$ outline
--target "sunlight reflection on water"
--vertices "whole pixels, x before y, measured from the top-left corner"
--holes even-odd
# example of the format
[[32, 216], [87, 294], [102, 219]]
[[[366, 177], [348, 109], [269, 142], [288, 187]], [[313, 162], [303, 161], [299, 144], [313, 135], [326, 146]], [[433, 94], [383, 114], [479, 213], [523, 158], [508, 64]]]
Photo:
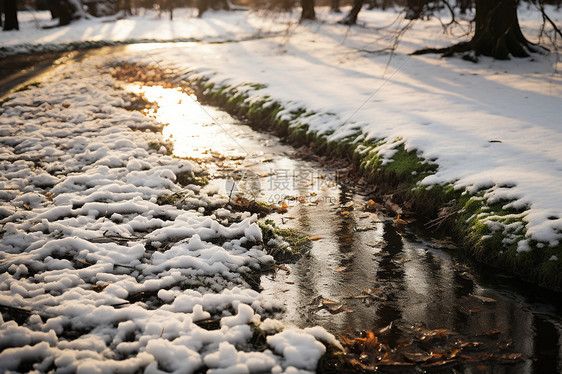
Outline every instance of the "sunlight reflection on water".
[[[162, 123], [166, 124], [163, 130], [163, 136], [165, 141], [171, 140], [174, 144], [173, 155], [179, 157], [203, 159], [211, 158], [218, 153], [231, 157], [245, 155], [244, 149], [224, 133], [229, 133], [229, 124], [222, 121], [227, 117], [211, 108], [203, 107], [197, 100], [196, 95], [182, 92], [180, 88], [165, 88], [161, 86], [143, 86], [136, 84], [131, 84], [124, 87], [127, 91], [144, 96], [149, 102], [158, 104], [159, 110], [149, 109], [147, 114]], [[211, 126], [214, 124], [219, 126]]]

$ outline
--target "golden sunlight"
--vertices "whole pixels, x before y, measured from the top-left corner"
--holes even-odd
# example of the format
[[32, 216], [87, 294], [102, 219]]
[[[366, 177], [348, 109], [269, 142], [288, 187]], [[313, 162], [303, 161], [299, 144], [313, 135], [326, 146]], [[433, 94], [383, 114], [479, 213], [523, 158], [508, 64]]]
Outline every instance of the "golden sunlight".
[[126, 90], [134, 94], [143, 95], [150, 102], [157, 104], [157, 110], [149, 109], [146, 113], [165, 125], [163, 135], [165, 141], [171, 140], [174, 144], [173, 155], [179, 157], [205, 159], [217, 154], [233, 156], [244, 153], [233, 148], [232, 142], [225, 142], [223, 136], [217, 136], [226, 129], [223, 127], [229, 125], [218, 123], [224, 118], [212, 108], [202, 106], [195, 95], [182, 92], [180, 88], [165, 88], [161, 86], [143, 86], [136, 84], [125, 85]]

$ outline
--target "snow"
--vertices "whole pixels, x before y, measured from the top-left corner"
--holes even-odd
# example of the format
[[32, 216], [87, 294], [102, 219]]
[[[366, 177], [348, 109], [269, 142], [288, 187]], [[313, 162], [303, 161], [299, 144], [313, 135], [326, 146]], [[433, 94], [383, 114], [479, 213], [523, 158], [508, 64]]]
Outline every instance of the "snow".
[[[0, 202], [3, 233], [0, 242], [0, 304], [7, 319], [0, 326], [0, 366], [2, 370], [19, 370], [25, 362], [39, 372], [49, 371], [53, 367], [65, 372], [92, 373], [133, 372], [194, 372], [206, 367], [211, 372], [286, 371], [290, 366], [281, 353], [253, 352], [252, 330], [278, 313], [279, 306], [251, 288], [244, 279], [244, 273], [272, 266], [273, 258], [262, 251], [261, 232], [256, 223], [257, 217], [246, 213], [233, 213], [222, 207], [219, 218], [201, 209], [223, 206], [228, 200], [209, 189], [177, 185], [178, 173], [198, 171], [199, 166], [189, 161], [158, 153], [146, 144], [162, 142], [162, 134], [140, 130], [159, 127], [155, 120], [123, 109], [130, 98], [124, 90], [117, 90], [106, 68], [100, 68], [99, 61], [58, 67], [56, 73], [45, 78], [38, 87], [9, 95], [2, 106], [0, 169], [0, 182], [5, 193]], [[195, 209], [156, 204], [157, 197], [173, 193], [184, 193], [197, 202]], [[197, 324], [214, 319], [221, 329], [207, 329]], [[278, 319], [279, 328], [268, 332], [273, 337], [287, 327]], [[324, 348], [312, 333], [297, 329]], [[16, 323], [18, 315], [25, 321]]]
[[[562, 80], [554, 54], [501, 62], [485, 58], [478, 64], [435, 56], [409, 56], [416, 48], [450, 45], [463, 28], [445, 36], [437, 19], [415, 23], [403, 37], [394, 55], [384, 51], [394, 43], [393, 29], [380, 29], [397, 18], [395, 12], [363, 11], [359, 16], [363, 26], [349, 28], [334, 24], [338, 17], [319, 7], [320, 22], [297, 24], [297, 13], [209, 12], [197, 20], [192, 9], [176, 11], [172, 22], [151, 12], [110, 23], [95, 19], [82, 20], [65, 27], [43, 30], [37, 26], [48, 21], [46, 12], [21, 12], [20, 30], [0, 33], [3, 54], [34, 50], [40, 45], [53, 51], [63, 43], [100, 41], [201, 40], [205, 43], [147, 44], [136, 45], [74, 65], [61, 65], [37, 87], [8, 95], [0, 115], [0, 222], [3, 234], [0, 240], [0, 305], [27, 310], [30, 315], [22, 325], [3, 317], [0, 327], [0, 369], [16, 370], [24, 361], [40, 372], [54, 368], [70, 372], [191, 372], [207, 367], [209, 373], [262, 372], [301, 373], [314, 371], [328, 343], [339, 347], [337, 340], [320, 327], [297, 329], [275, 319], [276, 300], [266, 300], [246, 283], [243, 273], [269, 267], [274, 260], [261, 250], [262, 236], [254, 216], [221, 210], [206, 216], [205, 208], [218, 208], [226, 201], [213, 190], [177, 185], [178, 173], [198, 170], [196, 164], [166, 155], [164, 146], [157, 151], [146, 144], [162, 144], [162, 136], [147, 130], [163, 127], [156, 120], [123, 109], [130, 98], [115, 86], [106, 64], [125, 59], [188, 71], [187, 78], [203, 77], [218, 85], [227, 84], [247, 94], [250, 102], [272, 97], [286, 108], [278, 116], [289, 119], [292, 111], [305, 108], [312, 113], [305, 118], [310, 129], [337, 141], [361, 131], [365, 139], [384, 140], [375, 151], [389, 163], [399, 144], [438, 164], [439, 170], [422, 181], [423, 185], [452, 184], [490, 202], [509, 200], [508, 206], [525, 208], [524, 225], [501, 225], [494, 212], [482, 212], [482, 219], [509, 240], [523, 234], [517, 250], [529, 252], [531, 239], [557, 246], [562, 236], [562, 203], [559, 187], [562, 183], [560, 109], [562, 102]], [[536, 12], [522, 8], [520, 16], [524, 32], [535, 38], [539, 26]], [[158, 197], [178, 192], [186, 193], [184, 208], [156, 204]], [[251, 343], [254, 327], [266, 332], [268, 349], [255, 353]], [[201, 327], [206, 319], [220, 320], [220, 328], [213, 330]], [[206, 43], [227, 40], [245, 40], [237, 43]], [[391, 27], [398, 28], [406, 24], [398, 19]], [[560, 14], [550, 12], [558, 23]]]

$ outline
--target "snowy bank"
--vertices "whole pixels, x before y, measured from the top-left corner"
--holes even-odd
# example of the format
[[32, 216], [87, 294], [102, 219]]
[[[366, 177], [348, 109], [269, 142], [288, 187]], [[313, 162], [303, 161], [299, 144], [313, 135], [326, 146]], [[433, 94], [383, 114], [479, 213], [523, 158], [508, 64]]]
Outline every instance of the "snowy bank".
[[[536, 55], [531, 58], [500, 61], [482, 58], [479, 65], [458, 59], [442, 59], [437, 56], [410, 56], [405, 54], [421, 48], [447, 45], [459, 41], [444, 33], [438, 20], [418, 22], [401, 38], [398, 51], [392, 55], [384, 51], [394, 43], [395, 30], [404, 26], [406, 21], [398, 21], [393, 28], [381, 28], [397, 18], [393, 12], [365, 11], [360, 15], [365, 27], [346, 28], [334, 23], [337, 18], [325, 12], [320, 14], [324, 21], [298, 25], [285, 37], [245, 41], [241, 43], [154, 45], [150, 48], [131, 46], [130, 51], [138, 56], [133, 61], [191, 72], [183, 78], [202, 83], [212, 96], [222, 95], [231, 101], [258, 111], [271, 109], [277, 122], [286, 122], [293, 131], [318, 135], [327, 142], [361, 144], [356, 150], [370, 169], [392, 164], [401, 149], [437, 166], [436, 172], [415, 175], [413, 189], [426, 191], [432, 189], [424, 198], [441, 193], [458, 212], [456, 223], [469, 228], [463, 231], [481, 259], [513, 270], [525, 264], [519, 274], [548, 287], [553, 275], [559, 283], [560, 263], [549, 259], [560, 258], [562, 247], [562, 201], [558, 187], [562, 181], [562, 170], [558, 164], [562, 157], [558, 109], [562, 101], [562, 78], [556, 69], [558, 63], [555, 55]], [[522, 27], [532, 40], [541, 25], [536, 14], [523, 8], [520, 15]], [[294, 25], [295, 19], [265, 18], [263, 23]]]

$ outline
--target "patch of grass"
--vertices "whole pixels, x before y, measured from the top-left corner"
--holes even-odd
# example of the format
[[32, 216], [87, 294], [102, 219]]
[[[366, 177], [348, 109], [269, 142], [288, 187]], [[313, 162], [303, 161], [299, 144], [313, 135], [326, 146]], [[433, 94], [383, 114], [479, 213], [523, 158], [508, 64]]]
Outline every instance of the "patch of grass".
[[207, 185], [209, 182], [209, 176], [204, 174], [197, 174], [191, 171], [184, 171], [176, 174], [176, 182], [182, 186], [186, 186], [190, 184], [201, 186]]
[[[263, 222], [257, 222], [262, 232], [265, 251], [272, 256], [279, 262], [294, 262], [304, 254], [310, 250], [311, 246], [311, 242], [308, 237], [304, 235], [297, 230], [293, 229], [284, 229], [278, 228], [272, 220], [268, 219]], [[279, 242], [281, 243], [271, 244], [272, 238], [274, 242]]]
[[171, 155], [173, 152], [173, 144], [174, 143], [170, 142], [160, 141], [162, 142], [149, 142], [148, 145], [149, 149], [159, 152], [162, 147], [164, 147], [166, 151], [165, 155]]
[[32, 82], [30, 83], [25, 85], [15, 90], [15, 92], [21, 92], [29, 90], [34, 87], [39, 87], [41, 83], [39, 82]]

